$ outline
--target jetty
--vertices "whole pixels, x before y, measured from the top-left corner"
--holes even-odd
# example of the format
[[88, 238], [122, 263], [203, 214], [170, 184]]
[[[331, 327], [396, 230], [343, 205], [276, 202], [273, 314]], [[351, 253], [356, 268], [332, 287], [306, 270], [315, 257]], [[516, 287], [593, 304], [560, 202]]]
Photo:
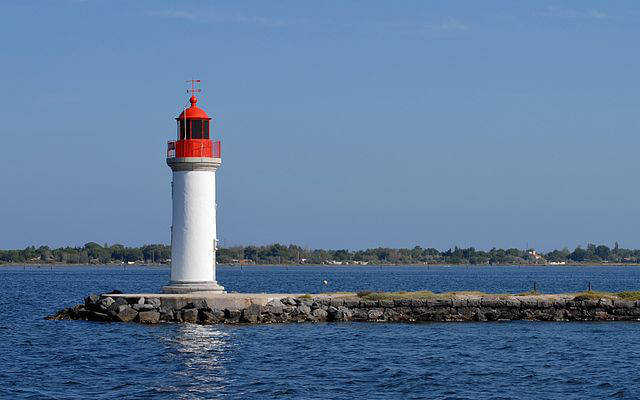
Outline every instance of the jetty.
[[165, 294], [147, 293], [133, 294], [113, 293], [88, 295], [81, 304], [61, 310], [45, 318], [53, 320], [81, 320], [103, 322], [130, 322], [148, 324], [169, 323], [220, 324], [321, 323], [326, 322], [378, 322], [382, 323], [459, 322], [526, 321], [640, 321], [640, 300], [637, 292], [625, 295], [596, 292], [589, 292], [566, 294], [488, 294], [476, 292], [457, 292], [438, 294], [427, 292], [408, 292], [386, 293], [375, 292], [304, 294], [269, 294], [198, 292], [186, 294]]

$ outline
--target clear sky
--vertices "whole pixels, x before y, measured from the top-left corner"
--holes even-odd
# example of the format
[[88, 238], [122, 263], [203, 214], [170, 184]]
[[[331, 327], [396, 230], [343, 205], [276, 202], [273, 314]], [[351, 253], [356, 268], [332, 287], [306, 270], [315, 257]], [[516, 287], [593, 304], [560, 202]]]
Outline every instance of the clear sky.
[[419, 245], [446, 249], [452, 246], [557, 248], [595, 242], [640, 248], [640, 188], [638, 182], [640, 138], [640, 3], [636, 1], [344, 1], [212, 1], [5, 0], [0, 4], [0, 105], [2, 152], [0, 159], [0, 248], [16, 248], [30, 244], [81, 245], [88, 241], [129, 244], [169, 242], [170, 210], [170, 171], [163, 160], [166, 141], [175, 138], [174, 118], [187, 100], [185, 80], [195, 77], [203, 80], [201, 104], [214, 119], [215, 129], [223, 141], [223, 167], [218, 171], [219, 237], [223, 245], [283, 242], [313, 247], [346, 248]]

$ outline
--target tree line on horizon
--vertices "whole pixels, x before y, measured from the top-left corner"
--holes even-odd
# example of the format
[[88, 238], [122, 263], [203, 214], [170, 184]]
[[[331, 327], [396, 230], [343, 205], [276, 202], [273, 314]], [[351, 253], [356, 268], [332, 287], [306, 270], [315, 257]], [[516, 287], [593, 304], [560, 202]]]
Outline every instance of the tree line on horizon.
[[[588, 244], [585, 248], [579, 246], [572, 250], [565, 248], [544, 253], [529, 249], [520, 249], [514, 248], [504, 249], [478, 250], [473, 247], [465, 248], [454, 247], [445, 251], [417, 246], [410, 248], [387, 248], [381, 247], [362, 250], [346, 250], [308, 249], [294, 244], [288, 245], [276, 244], [264, 245], [235, 246], [220, 248], [217, 252], [217, 261], [221, 264], [454, 264], [497, 265], [572, 263], [640, 263], [640, 250], [619, 248], [617, 241], [612, 249], [605, 245]], [[112, 245], [90, 242], [80, 247], [61, 247], [52, 249], [47, 246], [29, 246], [23, 249], [7, 250], [0, 250], [0, 263], [36, 263], [85, 264], [142, 263], [169, 263], [171, 256], [170, 246], [163, 244], [150, 244], [138, 247], [129, 247], [119, 244]]]

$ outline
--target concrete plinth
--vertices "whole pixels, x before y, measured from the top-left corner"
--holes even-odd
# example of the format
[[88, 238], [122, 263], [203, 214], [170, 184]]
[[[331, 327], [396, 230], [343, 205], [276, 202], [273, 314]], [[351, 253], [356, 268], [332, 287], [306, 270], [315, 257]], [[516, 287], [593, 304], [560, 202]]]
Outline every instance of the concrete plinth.
[[[209, 308], [220, 310], [228, 309], [233, 310], [241, 310], [253, 305], [258, 305], [263, 306], [272, 301], [278, 299], [283, 299], [289, 297], [298, 297], [303, 294], [274, 293], [270, 294], [264, 293], [230, 293], [207, 291], [198, 291], [200, 292], [180, 293], [164, 293], [160, 294], [156, 293], [138, 293], [116, 294], [102, 294], [103, 297], [107, 296], [115, 298], [122, 298], [126, 299], [131, 303], [136, 303], [140, 298], [149, 299], [156, 298], [160, 300], [162, 304], [166, 304], [174, 309], [178, 310], [190, 303], [200, 303], [204, 302]], [[330, 298], [330, 295], [318, 295], [319, 298]]]
[[172, 294], [184, 294], [200, 292], [210, 292], [214, 294], [221, 294], [226, 293], [224, 287], [215, 282], [186, 283], [175, 282], [171, 282], [170, 284], [162, 288], [163, 293]]

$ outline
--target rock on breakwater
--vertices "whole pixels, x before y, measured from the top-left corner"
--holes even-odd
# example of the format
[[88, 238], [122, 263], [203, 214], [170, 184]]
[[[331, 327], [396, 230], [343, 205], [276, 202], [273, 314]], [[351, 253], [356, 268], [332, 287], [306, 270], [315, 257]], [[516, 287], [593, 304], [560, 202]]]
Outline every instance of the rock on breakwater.
[[524, 320], [537, 321], [640, 321], [640, 301], [611, 299], [612, 298], [586, 299], [577, 297], [543, 296], [462, 297], [415, 299], [407, 298], [372, 300], [360, 298], [353, 294], [331, 294], [312, 296], [282, 295], [221, 295], [209, 297], [152, 295], [93, 294], [84, 299], [84, 303], [62, 310], [45, 318], [53, 320], [82, 320], [106, 322], [133, 322], [152, 324], [167, 322], [207, 324], [252, 324], [318, 322], [455, 322]]

